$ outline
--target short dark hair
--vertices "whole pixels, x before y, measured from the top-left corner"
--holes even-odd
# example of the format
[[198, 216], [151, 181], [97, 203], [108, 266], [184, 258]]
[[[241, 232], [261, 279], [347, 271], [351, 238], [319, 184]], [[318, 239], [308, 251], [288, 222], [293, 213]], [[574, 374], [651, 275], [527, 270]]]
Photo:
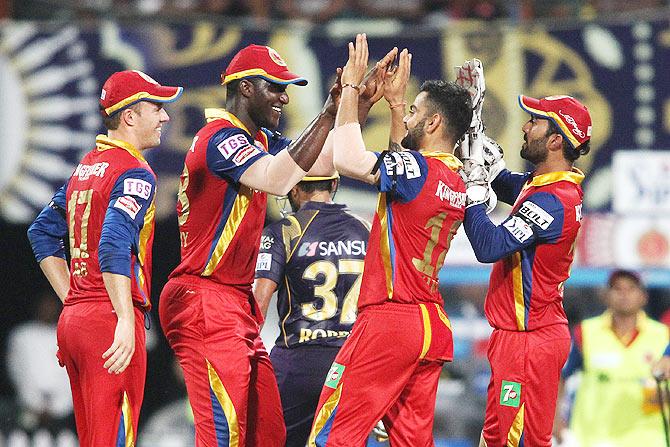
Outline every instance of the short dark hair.
[[590, 149], [590, 139], [580, 145], [576, 148], [573, 148], [568, 139], [563, 134], [560, 130], [557, 124], [551, 119], [547, 119], [549, 124], [548, 129], [545, 136], [549, 136], [555, 133], [559, 134], [563, 136], [563, 147], [562, 151], [565, 159], [571, 162], [576, 161], [581, 155], [585, 155], [589, 153]]
[[619, 279], [623, 278], [628, 279], [641, 289], [644, 289], [644, 286], [640, 277], [638, 274], [630, 270], [618, 269], [611, 272], [607, 283], [609, 288], [613, 287], [615, 282]]
[[334, 191], [335, 185], [334, 179], [326, 179], [328, 180], [308, 181], [300, 181], [297, 185], [300, 189], [306, 193], [312, 193], [318, 191], [327, 191], [331, 193]]
[[437, 113], [443, 116], [447, 125], [448, 136], [452, 138], [454, 142], [460, 140], [469, 128], [472, 120], [472, 101], [470, 95], [466, 90], [455, 83], [442, 80], [428, 80], [423, 83], [420, 88], [420, 92], [426, 92]]
[[106, 116], [104, 113], [104, 107], [99, 106], [103, 120], [103, 124], [107, 130], [117, 130], [120, 124], [120, 118], [122, 111], [128, 108], [137, 111], [139, 102], [138, 102], [123, 108], [116, 111], [110, 116]]

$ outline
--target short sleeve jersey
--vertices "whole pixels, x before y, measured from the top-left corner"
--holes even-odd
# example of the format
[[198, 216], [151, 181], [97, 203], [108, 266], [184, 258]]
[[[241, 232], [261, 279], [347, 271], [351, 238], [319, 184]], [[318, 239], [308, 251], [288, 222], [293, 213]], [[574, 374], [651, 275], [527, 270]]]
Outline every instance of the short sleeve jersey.
[[342, 346], [357, 316], [357, 308], [369, 232], [369, 224], [348, 211], [344, 205], [331, 203], [307, 202], [297, 213], [268, 226], [263, 233], [256, 269], [256, 278], [268, 278], [278, 284], [277, 299], [280, 333], [276, 341], [276, 346], [291, 347], [310, 345]]
[[196, 135], [185, 159], [184, 169], [181, 176], [177, 207], [181, 247], [181, 262], [170, 276], [192, 275], [210, 279], [220, 284], [238, 286], [250, 289], [253, 281], [257, 254], [266, 211], [266, 193], [254, 190], [240, 183], [239, 178], [254, 162], [264, 156], [277, 153], [289, 144], [288, 140], [263, 128], [252, 136], [239, 119], [229, 112], [219, 109], [206, 110], [208, 122]]
[[359, 304], [359, 310], [366, 306], [391, 301], [399, 303], [432, 303], [443, 304], [438, 288], [438, 277], [451, 241], [463, 219], [466, 200], [465, 185], [458, 172], [463, 165], [454, 155], [445, 153], [422, 153], [413, 151], [383, 153], [380, 165], [379, 197], [370, 237]]
[[[125, 219], [134, 230], [130, 251], [131, 255], [131, 291], [134, 304], [148, 310], [150, 306], [150, 293], [155, 204], [154, 200], [156, 181], [154, 173], [139, 151], [127, 143], [100, 135], [96, 139], [96, 148], [84, 156], [68, 181], [62, 206], [66, 211], [71, 259], [70, 266], [70, 289], [65, 305], [86, 301], [109, 301], [108, 295], [103, 282], [98, 255], [98, 249], [105, 221]], [[53, 200], [60, 200], [58, 193]]]
[[[567, 320], [562, 303], [564, 282], [568, 279], [574, 256], [574, 245], [581, 224], [583, 192], [580, 185], [585, 175], [575, 169], [571, 171], [554, 172], [537, 176], [527, 175], [524, 182], [522, 177], [506, 171], [495, 180], [498, 185], [508, 184], [513, 190], [502, 190], [502, 197], [516, 198], [510, 217], [503, 222], [505, 236], [510, 242], [505, 245], [516, 245], [518, 249], [495, 263], [491, 273], [489, 290], [486, 298], [485, 313], [492, 327], [515, 331], [527, 331], [558, 323], [566, 324]], [[506, 176], [510, 177], [506, 183]]]

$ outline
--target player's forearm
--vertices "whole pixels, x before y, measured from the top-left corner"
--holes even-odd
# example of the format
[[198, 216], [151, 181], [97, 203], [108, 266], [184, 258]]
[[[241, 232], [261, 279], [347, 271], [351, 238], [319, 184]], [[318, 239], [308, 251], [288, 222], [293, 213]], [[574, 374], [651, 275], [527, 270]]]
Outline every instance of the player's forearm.
[[335, 169], [333, 159], [333, 133], [332, 129], [329, 133], [322, 150], [319, 156], [314, 164], [307, 174], [307, 176], [325, 176], [334, 174]]
[[282, 150], [275, 156], [265, 156], [259, 159], [243, 173], [240, 179], [240, 183], [254, 189], [277, 195], [285, 195], [306, 175], [306, 171], [301, 168], [294, 160], [286, 150]]
[[253, 285], [253, 293], [256, 300], [264, 318], [266, 317], [272, 295], [273, 295], [277, 288], [277, 283], [269, 279], [265, 278], [256, 278]]
[[134, 321], [135, 316], [133, 307], [131, 291], [131, 282], [129, 277], [118, 274], [106, 272], [102, 272], [103, 281], [113, 307], [118, 319], [121, 320]]
[[66, 259], [55, 256], [49, 256], [40, 261], [40, 267], [53, 289], [61, 301], [64, 302], [69, 290], [70, 275]]
[[297, 139], [293, 141], [287, 149], [288, 153], [297, 165], [305, 172], [309, 171], [317, 159], [323, 147], [329, 132], [332, 128], [334, 123], [334, 117], [329, 113], [325, 112], [321, 112], [310, 124]]
[[372, 170], [377, 161], [377, 156], [371, 152], [367, 151], [362, 137], [360, 125], [355, 122], [340, 126], [335, 128], [333, 138], [334, 142], [333, 157], [335, 168], [343, 175], [361, 180], [370, 183], [375, 183], [378, 175], [371, 175]]
[[391, 121], [389, 141], [389, 150], [401, 150], [401, 142], [404, 137], [405, 133], [404, 116], [404, 106], [400, 105], [394, 105], [394, 107], [390, 108], [391, 116]]

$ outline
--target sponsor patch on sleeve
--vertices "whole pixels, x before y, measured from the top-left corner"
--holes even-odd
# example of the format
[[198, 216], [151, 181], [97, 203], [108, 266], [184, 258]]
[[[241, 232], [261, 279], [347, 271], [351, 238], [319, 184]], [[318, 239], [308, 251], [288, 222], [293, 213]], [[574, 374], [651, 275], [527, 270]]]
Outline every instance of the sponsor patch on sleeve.
[[134, 195], [140, 197], [144, 199], [149, 199], [152, 189], [152, 184], [142, 179], [130, 178], [126, 178], [124, 181], [124, 189], [123, 194], [128, 195]]
[[537, 204], [533, 202], [529, 201], [525, 201], [518, 210], [517, 214], [525, 217], [527, 221], [535, 224], [541, 228], [541, 229], [546, 230], [554, 220], [554, 217], [552, 216]]
[[244, 165], [247, 161], [253, 157], [261, 152], [258, 148], [252, 145], [244, 147], [237, 152], [233, 158], [234, 165], [240, 166]]
[[272, 258], [272, 254], [268, 253], [259, 253], [257, 260], [256, 266], [256, 270], [259, 271], [267, 271], [271, 270]]
[[533, 235], [533, 231], [529, 224], [521, 218], [516, 216], [513, 216], [503, 224], [506, 229], [510, 232], [515, 239], [522, 243], [529, 239]]
[[113, 206], [118, 209], [122, 210], [126, 213], [134, 220], [142, 207], [133, 197], [129, 196], [120, 196], [116, 201]]
[[414, 155], [409, 152], [394, 152], [387, 154], [384, 158], [384, 163], [387, 175], [391, 176], [395, 175], [399, 177], [404, 176], [408, 179], [418, 178], [421, 174], [419, 165]]
[[251, 145], [247, 138], [242, 134], [236, 134], [221, 141], [216, 147], [225, 159], [229, 159], [234, 154], [241, 148], [246, 147]]

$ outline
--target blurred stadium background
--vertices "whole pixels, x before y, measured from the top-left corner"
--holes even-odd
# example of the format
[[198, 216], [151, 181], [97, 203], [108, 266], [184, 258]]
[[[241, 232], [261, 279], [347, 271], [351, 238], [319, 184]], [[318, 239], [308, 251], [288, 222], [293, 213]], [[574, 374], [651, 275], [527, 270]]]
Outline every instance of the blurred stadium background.
[[[664, 313], [670, 304], [670, 8], [665, 1], [581, 0], [425, 0], [246, 0], [0, 0], [0, 236], [3, 310], [0, 314], [0, 344], [5, 354], [0, 365], [0, 446], [73, 446], [68, 406], [56, 408], [58, 382], [50, 379], [53, 358], [40, 348], [50, 342], [55, 309], [45, 311], [41, 303], [56, 302], [32, 257], [25, 233], [28, 224], [71, 172], [78, 158], [92, 147], [95, 135], [103, 131], [96, 104], [101, 84], [112, 72], [129, 68], [143, 70], [161, 82], [186, 88], [182, 100], [166, 107], [171, 117], [161, 146], [147, 156], [159, 179], [153, 284], [154, 304], [180, 253], [174, 202], [184, 155], [202, 121], [202, 108], [222, 106], [225, 96], [218, 77], [236, 51], [252, 42], [275, 47], [294, 71], [310, 79], [307, 87], [290, 87], [291, 100], [282, 117], [282, 133], [293, 138], [319, 110], [336, 69], [346, 61], [346, 43], [357, 31], [368, 34], [372, 63], [394, 45], [414, 53], [410, 97], [425, 78], [452, 78], [452, 67], [474, 56], [484, 61], [487, 89], [484, 113], [488, 133], [504, 146], [509, 167], [519, 170], [526, 168], [518, 155], [525, 116], [517, 105], [517, 95], [571, 94], [589, 106], [594, 123], [591, 153], [576, 165], [586, 172], [583, 227], [576, 248], [576, 261], [566, 289], [565, 307], [572, 324], [603, 310], [598, 293], [612, 267], [623, 267], [640, 271], [651, 292], [647, 313], [656, 318], [670, 320]], [[456, 360], [445, 368], [438, 397], [435, 431], [437, 446], [474, 446], [481, 426], [488, 373], [485, 352], [489, 328], [482, 313], [489, 268], [476, 262], [463, 232], [455, 239], [441, 274], [442, 290], [455, 332]], [[192, 444], [185, 394], [154, 312], [149, 347], [149, 367], [139, 446], [179, 446]], [[369, 219], [373, 213], [374, 190], [345, 179], [336, 198]], [[364, 133], [369, 148], [384, 148], [388, 138], [386, 107], [374, 107]], [[274, 341], [276, 322], [271, 315], [262, 335], [270, 347]], [[502, 207], [495, 212], [501, 220], [508, 210]], [[268, 219], [278, 218], [273, 204]]]

